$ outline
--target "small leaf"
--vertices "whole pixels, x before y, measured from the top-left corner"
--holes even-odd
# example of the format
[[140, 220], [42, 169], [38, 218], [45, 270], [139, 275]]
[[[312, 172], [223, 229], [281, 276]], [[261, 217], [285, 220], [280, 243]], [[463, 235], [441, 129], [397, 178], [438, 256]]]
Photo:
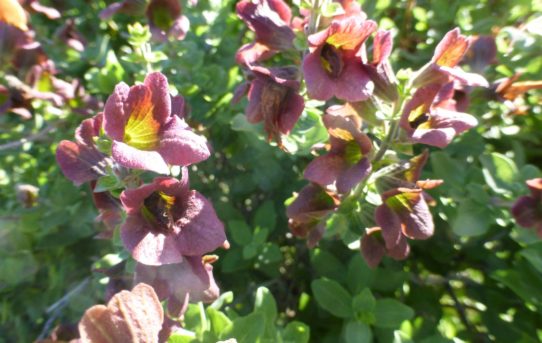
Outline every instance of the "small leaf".
[[492, 216], [486, 205], [480, 204], [471, 199], [462, 201], [457, 210], [458, 212], [456, 217], [452, 224], [452, 228], [455, 233], [460, 236], [474, 236], [481, 235], [487, 232], [493, 220]]
[[346, 318], [350, 318], [353, 316], [352, 305], [352, 297], [340, 284], [335, 281], [323, 278], [312, 281], [311, 287], [317, 302], [323, 308], [337, 317]]
[[369, 324], [373, 324], [375, 319], [373, 312], [376, 304], [376, 300], [369, 288], [365, 288], [364, 290], [353, 298], [353, 309], [357, 317], [361, 322]]
[[517, 180], [518, 174], [518, 170], [513, 160], [499, 153], [492, 153], [488, 155], [483, 155], [479, 157], [481, 163], [483, 167], [482, 171], [487, 184], [495, 191], [499, 193], [504, 193], [511, 188], [512, 183]]
[[414, 315], [414, 311], [409, 307], [394, 299], [383, 299], [377, 301], [374, 311], [375, 317], [375, 326], [383, 328], [398, 328], [403, 321], [411, 319]]
[[231, 321], [223, 312], [219, 311], [209, 306], [206, 310], [209, 321], [211, 325], [211, 331], [214, 335], [218, 337], [223, 330], [228, 326], [231, 325]]
[[235, 338], [238, 343], [251, 343], [258, 342], [260, 337], [264, 334], [265, 324], [264, 316], [260, 313], [253, 313], [246, 316], [235, 319], [230, 326], [228, 326], [221, 334], [219, 338], [223, 340], [231, 338]]
[[346, 343], [372, 343], [372, 332], [369, 326], [366, 324], [355, 321], [349, 321], [344, 327], [343, 335]]
[[336, 2], [328, 2], [322, 7], [321, 12], [322, 16], [329, 18], [335, 16], [344, 14], [345, 12], [343, 8], [340, 3]]
[[254, 218], [254, 226], [257, 227], [265, 228], [270, 231], [274, 231], [276, 224], [276, 213], [272, 201], [268, 200], [261, 205], [256, 211]]
[[239, 220], [232, 220], [228, 222], [228, 231], [234, 242], [240, 245], [245, 245], [249, 244], [252, 240], [252, 234], [250, 229], [247, 224], [243, 221]]
[[527, 259], [535, 269], [537, 269], [541, 274], [542, 272], [542, 242], [537, 242], [539, 243], [532, 244], [527, 247], [521, 251], [521, 255]]
[[302, 323], [297, 321], [293, 321], [288, 324], [284, 330], [282, 337], [283, 339], [283, 343], [308, 343], [310, 336], [310, 328], [306, 325]]
[[267, 288], [263, 287], [259, 287], [257, 290], [256, 295], [254, 307], [254, 312], [261, 313], [270, 321], [275, 322], [277, 315], [277, 306], [275, 300], [273, 296]]

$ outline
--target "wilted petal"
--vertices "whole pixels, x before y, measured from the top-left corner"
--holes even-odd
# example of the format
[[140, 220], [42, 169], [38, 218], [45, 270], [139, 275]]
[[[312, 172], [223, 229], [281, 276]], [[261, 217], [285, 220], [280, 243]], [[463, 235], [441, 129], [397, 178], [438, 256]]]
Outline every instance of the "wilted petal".
[[170, 164], [175, 165], [186, 166], [206, 160], [210, 155], [210, 151], [205, 138], [195, 133], [189, 129], [182, 119], [174, 115], [168, 124], [165, 125], [164, 130], [160, 135], [160, 144], [158, 151], [165, 161]]
[[297, 122], [302, 113], [304, 109], [305, 105], [303, 97], [296, 92], [290, 91], [287, 95], [284, 101], [283, 110], [281, 114], [278, 119], [278, 123], [280, 132], [285, 135], [289, 134]]
[[362, 255], [364, 258], [368, 266], [372, 268], [376, 268], [386, 253], [386, 250], [384, 246], [378, 239], [375, 235], [379, 230], [379, 228], [368, 229], [365, 235], [361, 238], [361, 242], [360, 246]]
[[276, 52], [275, 50], [271, 50], [268, 46], [257, 42], [253, 42], [255, 43], [246, 44], [241, 47], [237, 52], [235, 58], [237, 63], [242, 66], [249, 66], [257, 62], [263, 61], [273, 56]]
[[226, 238], [223, 224], [218, 218], [212, 204], [202, 195], [196, 191], [192, 191], [187, 200], [186, 207], [184, 214], [177, 223], [181, 229], [176, 242], [178, 250], [184, 255], [193, 256], [198, 255], [200, 256], [214, 250], [223, 245]]
[[288, 206], [286, 210], [288, 218], [293, 219], [297, 222], [303, 223], [310, 222], [321, 219], [336, 208], [339, 203], [338, 199], [333, 196], [316, 184], [311, 183], [303, 188], [299, 193], [296, 199]]
[[376, 208], [375, 213], [375, 219], [376, 223], [380, 226], [383, 238], [384, 238], [385, 244], [388, 250], [392, 249], [398, 245], [403, 235], [402, 233], [401, 222], [399, 216], [386, 205], [382, 204]]
[[406, 239], [402, 235], [401, 238], [396, 246], [395, 246], [387, 251], [387, 255], [396, 260], [403, 260], [407, 258], [410, 252], [410, 247]]
[[122, 291], [114, 296], [109, 302], [107, 306], [101, 305], [94, 306], [87, 310], [84, 315], [79, 324], [79, 329], [81, 337], [81, 341], [85, 343], [106, 343], [121, 342], [144, 343], [158, 343], [158, 334], [162, 326], [162, 322], [164, 318], [162, 307], [152, 287], [145, 284], [139, 284], [130, 292], [126, 291]]
[[148, 151], [140, 150], [118, 141], [114, 141], [112, 145], [112, 156], [115, 161], [121, 165], [128, 168], [153, 171], [160, 174], [169, 174], [169, 168], [163, 157], [156, 151]]

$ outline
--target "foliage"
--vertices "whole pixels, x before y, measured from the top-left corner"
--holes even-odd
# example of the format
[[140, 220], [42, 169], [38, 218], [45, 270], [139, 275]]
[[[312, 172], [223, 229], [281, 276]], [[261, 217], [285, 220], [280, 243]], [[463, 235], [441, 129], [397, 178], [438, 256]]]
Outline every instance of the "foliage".
[[[325, 220], [325, 237], [312, 249], [289, 230], [286, 209], [306, 183], [302, 173], [315, 156], [312, 147], [325, 145], [329, 136], [322, 120], [324, 102], [310, 99], [290, 135], [281, 137], [288, 154], [271, 141], [263, 124], [252, 125], [245, 117], [246, 99], [233, 105], [236, 87], [244, 81], [244, 69], [235, 63], [236, 49], [255, 38], [235, 12], [236, 1], [182, 1], [183, 14], [191, 23], [183, 40], [154, 41], [145, 14], [118, 13], [104, 21], [97, 18], [110, 2], [81, 0], [41, 1], [59, 10], [61, 19], [50, 19], [45, 14], [30, 11], [29, 24], [48, 58], [54, 62], [59, 80], [80, 83], [82, 92], [60, 104], [41, 98], [31, 99], [30, 118], [9, 110], [0, 114], [0, 227], [2, 242], [0, 271], [0, 342], [24, 342], [48, 338], [57, 325], [76, 324], [90, 306], [105, 302], [112, 280], [127, 289], [132, 289], [131, 279], [119, 277], [133, 274], [136, 263], [123, 247], [117, 231], [112, 240], [96, 239], [96, 234], [104, 231], [88, 185], [76, 187], [62, 175], [54, 156], [60, 141], [70, 140], [81, 121], [103, 111], [103, 105], [120, 81], [131, 85], [143, 81], [148, 73], [156, 70], [167, 76], [171, 93], [183, 95], [188, 106], [187, 123], [211, 143], [211, 158], [189, 167], [191, 186], [211, 200], [220, 220], [224, 223], [231, 248], [215, 250], [214, 276], [223, 294], [210, 304], [191, 303], [184, 314], [183, 327], [169, 337], [169, 342], [212, 342], [234, 338], [239, 342], [447, 342], [457, 339], [464, 341], [535, 342], [542, 340], [542, 246], [534, 230], [520, 227], [509, 210], [517, 198], [530, 194], [525, 182], [542, 176], [541, 93], [535, 89], [508, 99], [496, 97], [496, 87], [506, 78], [522, 73], [518, 82], [542, 80], [541, 26], [542, 8], [538, 1], [493, 2], [361, 0], [363, 11], [382, 28], [392, 31], [395, 48], [390, 58], [401, 86], [432, 57], [436, 45], [448, 31], [457, 26], [466, 35], [490, 35], [496, 38], [497, 60], [481, 71], [492, 86], [471, 91], [469, 111], [478, 121], [478, 126], [458, 136], [444, 149], [429, 147], [429, 158], [420, 179], [443, 179], [442, 185], [428, 192], [437, 201], [432, 210], [436, 233], [425, 241], [410, 241], [410, 257], [402, 262], [385, 257], [377, 268], [370, 268], [360, 254], [360, 236], [374, 224], [372, 207], [359, 201], [345, 202]], [[0, 69], [0, 107], [7, 99], [3, 89], [12, 75], [26, 83], [26, 71], [7, 62]], [[60, 37], [61, 28], [71, 20], [85, 47], [79, 51]], [[403, 158], [422, 153], [426, 146], [398, 144], [391, 148]], [[121, 193], [114, 179], [100, 179], [101, 189]], [[41, 92], [58, 92], [45, 76], [37, 86]], [[295, 12], [311, 6], [307, 0], [290, 2]], [[337, 8], [333, 4], [321, 9], [324, 16], [335, 16]], [[304, 37], [297, 36], [293, 44], [302, 50], [308, 47]], [[115, 265], [123, 267], [120, 274], [103, 274]], [[374, 131], [382, 140], [385, 132]]]

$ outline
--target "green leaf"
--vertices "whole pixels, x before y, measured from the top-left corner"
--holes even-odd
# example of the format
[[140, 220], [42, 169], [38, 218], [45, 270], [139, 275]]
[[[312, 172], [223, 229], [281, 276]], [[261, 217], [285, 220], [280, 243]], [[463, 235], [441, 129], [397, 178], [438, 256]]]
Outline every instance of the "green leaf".
[[261, 205], [256, 211], [254, 217], [254, 226], [264, 228], [270, 231], [274, 231], [276, 224], [276, 213], [272, 201], [268, 200]]
[[310, 328], [306, 325], [297, 321], [293, 321], [288, 324], [284, 330], [282, 335], [283, 343], [308, 343], [310, 336]]
[[466, 174], [466, 170], [458, 162], [453, 160], [447, 153], [438, 151], [431, 153], [430, 158], [431, 164], [434, 174], [443, 179], [446, 185], [448, 185], [459, 188], [463, 187]]
[[366, 324], [355, 321], [350, 321], [343, 327], [343, 336], [346, 343], [372, 343], [372, 332], [369, 326]]
[[254, 313], [261, 313], [265, 316], [268, 321], [274, 322], [277, 317], [277, 306], [275, 300], [273, 296], [267, 288], [263, 287], [259, 287], [256, 292], [256, 295], [254, 307]]
[[521, 255], [527, 259], [535, 269], [537, 269], [541, 274], [542, 272], [542, 242], [538, 242], [529, 246], [521, 251]]
[[455, 233], [460, 236], [474, 236], [481, 235], [487, 232], [493, 220], [492, 213], [488, 210], [487, 205], [480, 204], [471, 199], [468, 199], [461, 202], [457, 210], [457, 216], [452, 223], [452, 228]]
[[322, 7], [321, 12], [322, 16], [329, 18], [346, 13], [340, 3], [334, 2], [328, 2]]
[[335, 256], [328, 252], [321, 249], [317, 248], [311, 251], [311, 263], [314, 268], [319, 276], [327, 277], [331, 279], [337, 280], [339, 282], [343, 282], [347, 274], [344, 264], [339, 261]]
[[311, 286], [315, 299], [320, 306], [335, 316], [343, 318], [350, 318], [353, 316], [352, 305], [352, 296], [336, 281], [323, 278], [312, 281]]
[[240, 245], [245, 245], [249, 244], [252, 240], [252, 234], [250, 229], [248, 225], [244, 221], [238, 220], [232, 220], [228, 222], [228, 231], [234, 242]]
[[483, 167], [482, 171], [487, 184], [495, 191], [499, 193], [503, 193], [510, 189], [513, 182], [517, 180], [518, 176], [518, 170], [513, 160], [499, 153], [491, 153], [479, 157], [481, 163]]
[[120, 188], [123, 186], [121, 182], [113, 175], [108, 175], [106, 176], [100, 177], [96, 183], [94, 190], [95, 193], [100, 192], [102, 192]]
[[206, 310], [208, 319], [211, 325], [211, 331], [217, 338], [222, 331], [232, 323], [230, 319], [222, 312], [215, 309], [216, 308], [209, 307], [208, 306]]
[[167, 342], [170, 343], [186, 343], [197, 342], [197, 340], [194, 333], [190, 332], [175, 332], [169, 337]]
[[350, 261], [347, 272], [347, 283], [348, 287], [353, 294], [357, 294], [363, 289], [370, 286], [374, 277], [374, 271], [370, 268], [368, 266], [360, 254], [355, 254]]
[[369, 288], [365, 288], [363, 291], [356, 295], [353, 299], [353, 309], [357, 318], [362, 322], [369, 324], [373, 324], [375, 319], [373, 312], [376, 304], [376, 300]]
[[230, 326], [229, 326], [223, 331], [219, 337], [223, 340], [231, 338], [235, 338], [238, 343], [253, 343], [258, 342], [264, 333], [265, 327], [265, 320], [264, 316], [260, 313], [253, 313], [246, 316], [235, 319]]
[[276, 339], [276, 327], [275, 322], [277, 318], [277, 308], [275, 300], [273, 296], [267, 288], [263, 287], [260, 287], [257, 289], [254, 307], [254, 313], [260, 313], [264, 315], [265, 321], [265, 337], [271, 339]]
[[411, 319], [414, 315], [414, 311], [409, 307], [394, 299], [383, 299], [377, 301], [374, 311], [375, 317], [375, 326], [383, 328], [398, 328], [403, 321]]

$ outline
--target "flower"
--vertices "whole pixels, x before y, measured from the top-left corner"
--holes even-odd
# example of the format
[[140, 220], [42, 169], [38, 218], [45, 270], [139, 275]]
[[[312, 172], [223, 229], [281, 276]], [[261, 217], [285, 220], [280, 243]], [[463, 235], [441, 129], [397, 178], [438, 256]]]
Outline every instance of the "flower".
[[363, 68], [375, 85], [375, 94], [380, 97], [388, 101], [393, 102], [398, 98], [397, 81], [393, 72], [389, 59], [393, 46], [393, 39], [391, 35], [391, 31], [379, 30], [376, 34], [373, 41], [373, 59], [371, 63], [364, 61]]
[[413, 142], [426, 144], [442, 148], [447, 146], [455, 136], [477, 125], [478, 122], [476, 118], [469, 114], [457, 111], [453, 98], [454, 92], [454, 88], [453, 81], [444, 86], [433, 84], [417, 90], [410, 101], [406, 104], [400, 120], [400, 125], [406, 132], [408, 136]]
[[339, 199], [332, 193], [327, 191], [316, 184], [312, 183], [303, 188], [299, 193], [296, 198], [286, 209], [286, 214], [289, 219], [288, 224], [294, 235], [303, 238], [307, 238], [309, 247], [314, 247], [323, 236], [325, 229], [325, 218], [336, 209], [339, 204]]
[[255, 1], [247, 0], [237, 2], [236, 9], [238, 15], [256, 35], [255, 42], [242, 46], [238, 51], [236, 55], [236, 61], [241, 65], [250, 65], [256, 62], [269, 57], [278, 51], [292, 49], [295, 35], [290, 26], [291, 16], [291, 11], [287, 4], [281, 0], [259, 0]]
[[323, 187], [335, 186], [338, 193], [344, 194], [348, 192], [371, 173], [371, 165], [368, 156], [372, 148], [372, 143], [368, 137], [360, 131], [360, 125], [347, 117], [335, 115], [325, 114], [323, 117], [324, 124], [329, 132], [331, 149], [328, 154], [320, 156], [311, 161], [305, 170], [304, 177], [308, 180], [318, 184]]
[[169, 177], [156, 177], [152, 183], [143, 185], [137, 188], [124, 190], [120, 197], [123, 206], [127, 214], [127, 219], [121, 227], [121, 238], [126, 248], [137, 262], [149, 265], [162, 265], [182, 262], [185, 256], [200, 256], [221, 246], [226, 242], [226, 238], [223, 225], [218, 218], [212, 205], [205, 197], [196, 191], [189, 189], [188, 173], [187, 168], [182, 168], [182, 180]]
[[496, 57], [497, 53], [497, 48], [495, 38], [491, 36], [484, 35], [480, 36], [475, 36], [471, 39], [471, 43], [469, 49], [463, 57], [461, 62], [469, 66], [471, 71], [477, 73], [481, 73], [491, 64], [497, 63]]
[[375, 209], [375, 220], [378, 227], [368, 229], [361, 241], [362, 254], [371, 267], [377, 266], [384, 254], [398, 260], [406, 258], [409, 253], [409, 247], [406, 238], [421, 240], [427, 239], [433, 235], [434, 229], [433, 219], [428, 207], [434, 200], [423, 190], [434, 188], [442, 184], [442, 180], [419, 180], [422, 169], [428, 158], [428, 153], [426, 149], [422, 154], [415, 156], [398, 168], [396, 172], [387, 175], [378, 180], [377, 185], [378, 189], [384, 189], [381, 194], [382, 204]]
[[143, 282], [152, 286], [156, 292], [160, 300], [168, 299], [168, 310], [171, 315], [177, 317], [181, 316], [189, 301], [195, 303], [201, 301], [205, 303], [209, 303], [217, 299], [220, 293], [218, 286], [215, 281], [212, 272], [213, 268], [209, 260], [213, 256], [184, 256], [184, 260], [180, 263], [171, 264], [159, 266], [151, 266], [140, 263], [137, 263], [135, 269], [134, 282], [137, 283]]
[[359, 16], [350, 16], [333, 21], [327, 29], [308, 36], [309, 46], [309, 52], [303, 60], [303, 70], [309, 97], [318, 100], [329, 100], [334, 96], [340, 99], [352, 102], [365, 100], [373, 93], [374, 85], [365, 71], [358, 53], [362, 44], [376, 29], [376, 22], [369, 20], [364, 20]]
[[473, 73], [467, 73], [457, 66], [467, 51], [471, 43], [470, 38], [460, 34], [459, 28], [455, 28], [447, 33], [436, 48], [432, 60], [422, 68], [412, 82], [413, 86], [419, 88], [433, 83], [444, 84], [455, 80], [465, 85], [472, 86], [478, 86], [489, 87], [488, 82], [480, 75]]
[[115, 2], [111, 4], [103, 10], [99, 14], [100, 19], [105, 20], [110, 18], [117, 13], [121, 13], [129, 15], [140, 15], [144, 14], [147, 4], [147, 0], [122, 0], [124, 1]]
[[388, 256], [396, 260], [403, 260], [410, 254], [410, 247], [404, 236], [401, 235], [397, 243], [389, 247], [384, 243], [382, 243], [382, 229], [379, 227], [374, 227], [366, 230], [366, 234], [361, 238], [360, 247], [362, 255], [369, 266], [369, 267], [374, 268], [378, 265], [384, 256]]
[[99, 134], [102, 123], [102, 115], [100, 114], [94, 117], [84, 120], [80, 125], [76, 131], [76, 142], [64, 140], [59, 143], [56, 153], [56, 159], [64, 175], [77, 185], [98, 179], [98, 178], [107, 174], [107, 169], [112, 165], [112, 161], [106, 156], [98, 150], [94, 142], [93, 138]]
[[162, 328], [162, 323], [164, 319], [164, 315], [162, 307], [158, 298], [152, 287], [141, 282], [133, 288], [132, 291], [122, 291], [118, 293], [108, 302], [107, 306], [103, 305], [95, 305], [88, 309], [83, 316], [79, 324], [79, 330], [82, 343], [98, 343], [121, 342], [144, 343], [157, 343], [159, 333]]
[[207, 159], [210, 154], [205, 138], [192, 132], [183, 119], [176, 115], [172, 114], [171, 98], [168, 91], [167, 79], [160, 73], [156, 72], [147, 75], [143, 84], [130, 87], [124, 83], [117, 84], [113, 93], [107, 100], [104, 111], [104, 120], [103, 127], [106, 134], [113, 140], [112, 147], [112, 157], [119, 164], [127, 168], [148, 170], [163, 174], [169, 174], [168, 164], [185, 166]]
[[147, 7], [146, 12], [150, 30], [154, 39], [162, 42], [167, 41], [168, 37], [171, 37], [176, 40], [183, 40], [190, 27], [190, 23], [187, 17], [183, 15], [180, 3], [178, 0], [151, 0]]
[[532, 194], [519, 197], [514, 204], [511, 210], [513, 216], [519, 225], [526, 228], [534, 228], [539, 236], [542, 237], [542, 178], [536, 178], [525, 181], [531, 193]]
[[291, 67], [269, 68], [259, 66], [255, 66], [250, 69], [254, 78], [252, 81], [248, 90], [248, 98], [249, 102], [246, 110], [247, 120], [252, 123], [264, 122], [264, 127], [270, 139], [274, 138], [281, 147], [281, 134], [287, 135], [292, 129], [299, 118], [304, 108], [304, 102], [303, 97], [298, 94], [299, 88], [299, 81], [296, 80], [297, 70]]

